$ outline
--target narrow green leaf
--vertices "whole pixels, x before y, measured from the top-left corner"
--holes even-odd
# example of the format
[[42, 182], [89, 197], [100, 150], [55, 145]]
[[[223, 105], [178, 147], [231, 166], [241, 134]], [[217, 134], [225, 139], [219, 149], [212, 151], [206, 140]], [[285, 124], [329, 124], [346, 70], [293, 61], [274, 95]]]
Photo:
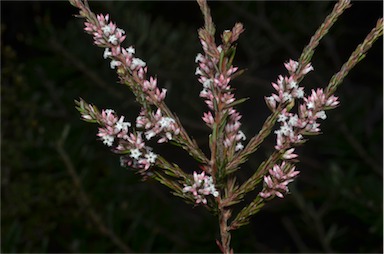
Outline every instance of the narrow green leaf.
[[236, 100], [235, 101], [225, 106], [226, 109], [229, 108], [233, 107], [242, 103], [248, 100], [250, 98], [244, 98]]
[[236, 53], [236, 47], [234, 44], [233, 47], [232, 45], [228, 51], [229, 59], [228, 57], [227, 69], [231, 67], [229, 66], [231, 66]]
[[218, 67], [220, 68], [220, 72], [222, 70], [222, 66], [224, 58], [224, 53], [226, 52], [222, 51], [220, 54], [219, 64]]

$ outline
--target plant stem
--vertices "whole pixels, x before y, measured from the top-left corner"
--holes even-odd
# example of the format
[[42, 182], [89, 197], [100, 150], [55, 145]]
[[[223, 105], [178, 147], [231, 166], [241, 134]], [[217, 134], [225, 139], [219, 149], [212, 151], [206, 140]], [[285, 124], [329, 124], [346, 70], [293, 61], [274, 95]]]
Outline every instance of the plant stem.
[[[335, 5], [332, 11], [326, 18], [322, 24], [320, 26], [312, 37], [309, 43], [304, 49], [299, 59], [300, 66], [299, 67], [298, 73], [300, 73], [300, 68], [304, 67], [309, 63], [311, 59], [315, 49], [318, 45], [321, 39], [327, 34], [329, 30], [337, 20], [340, 15], [348, 8], [351, 6], [349, 0], [339, 0]], [[297, 77], [297, 80], [300, 81], [302, 77]]]
[[341, 70], [332, 77], [326, 89], [326, 93], [328, 97], [335, 93], [337, 88], [342, 82], [352, 68], [365, 57], [365, 55], [370, 48], [371, 48], [373, 44], [379, 37], [383, 35], [383, 18], [381, 18], [377, 21], [376, 25], [367, 36], [363, 42], [363, 43], [359, 44], [348, 60], [341, 68]]
[[247, 161], [248, 157], [257, 150], [260, 145], [264, 140], [270, 133], [276, 121], [278, 116], [281, 112], [283, 108], [283, 105], [279, 105], [279, 107], [267, 118], [262, 127], [262, 128], [257, 135], [251, 138], [251, 139], [245, 148], [245, 149], [240, 152], [233, 161], [231, 161], [228, 165], [228, 171], [232, 172], [236, 170], [240, 165], [241, 164]]
[[[178, 119], [163, 101], [158, 102], [154, 99], [154, 105], [163, 112], [166, 116], [171, 118], [175, 120], [180, 130], [180, 133], [174, 140], [195, 159], [207, 165], [209, 161], [208, 159], [198, 146], [196, 141], [191, 138]], [[143, 81], [143, 79], [132, 73], [126, 65], [124, 72], [117, 72], [120, 79], [120, 83], [128, 86], [134, 94], [136, 98], [143, 97], [144, 99], [147, 95], [142, 91], [141, 84]], [[95, 14], [89, 8], [87, 0], [69, 0], [72, 5], [80, 9], [80, 14], [78, 17], [86, 19], [86, 21], [95, 25], [96, 26], [101, 26]], [[146, 109], [150, 110], [150, 106], [148, 105], [146, 100], [140, 99], [136, 100]], [[122, 63], [125, 63], [125, 58], [121, 53], [115, 57]]]
[[231, 216], [231, 210], [227, 208], [220, 204], [221, 200], [219, 202], [220, 215], [219, 213], [219, 223], [220, 229], [221, 243], [217, 243], [219, 246], [223, 254], [229, 254], [233, 253], [233, 249], [230, 248], [230, 244], [231, 238], [230, 229], [228, 225], [228, 221]]
[[258, 196], [250, 203], [250, 204], [242, 209], [231, 223], [229, 229], [232, 230], [238, 229], [240, 227], [249, 223], [250, 218], [260, 210], [265, 204], [264, 200]]

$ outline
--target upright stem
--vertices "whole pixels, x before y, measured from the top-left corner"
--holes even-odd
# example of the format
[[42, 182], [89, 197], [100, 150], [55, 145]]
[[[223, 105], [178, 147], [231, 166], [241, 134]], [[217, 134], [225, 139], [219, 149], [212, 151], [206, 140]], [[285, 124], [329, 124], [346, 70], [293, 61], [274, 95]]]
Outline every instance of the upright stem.
[[229, 254], [233, 253], [233, 248], [232, 250], [230, 246], [231, 238], [230, 229], [228, 225], [228, 221], [231, 216], [231, 210], [222, 205], [221, 200], [219, 202], [219, 207], [220, 211], [219, 218], [220, 231], [221, 239], [221, 243], [218, 243], [219, 246], [223, 254]]
[[327, 97], [331, 96], [336, 91], [337, 87], [341, 84], [343, 80], [348, 74], [351, 69], [359, 62], [364, 58], [367, 51], [371, 48], [373, 44], [379, 37], [383, 35], [383, 18], [379, 18], [376, 25], [366, 37], [362, 43], [358, 45], [354, 52], [351, 55], [347, 62], [343, 64], [340, 71], [333, 76], [330, 81], [326, 89]]

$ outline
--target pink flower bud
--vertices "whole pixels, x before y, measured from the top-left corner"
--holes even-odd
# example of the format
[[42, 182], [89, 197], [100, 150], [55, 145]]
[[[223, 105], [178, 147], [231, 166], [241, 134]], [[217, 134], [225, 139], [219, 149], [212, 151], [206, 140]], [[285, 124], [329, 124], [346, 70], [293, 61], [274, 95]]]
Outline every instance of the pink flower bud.
[[301, 72], [303, 76], [304, 75], [313, 70], [314, 70], [314, 69], [310, 63], [308, 63], [303, 69]]
[[298, 155], [293, 153], [295, 149], [296, 148], [292, 148], [288, 150], [283, 154], [282, 158], [287, 159], [287, 160], [292, 159], [298, 157]]
[[290, 72], [288, 73], [295, 73], [297, 69], [298, 65], [298, 62], [295, 61], [291, 59], [288, 61], [290, 62], [284, 63], [285, 68]]
[[205, 123], [210, 127], [212, 127], [214, 122], [214, 119], [211, 112], [209, 110], [206, 114], [205, 112], [204, 115], [202, 118]]

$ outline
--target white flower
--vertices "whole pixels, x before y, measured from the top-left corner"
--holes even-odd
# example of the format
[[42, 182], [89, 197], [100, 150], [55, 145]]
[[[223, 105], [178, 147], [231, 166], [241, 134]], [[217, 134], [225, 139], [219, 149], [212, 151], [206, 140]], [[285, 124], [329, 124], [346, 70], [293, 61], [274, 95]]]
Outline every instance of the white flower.
[[316, 113], [316, 117], [323, 119], [323, 120], [327, 118], [326, 117], [325, 111], [318, 111], [320, 112]]
[[273, 96], [270, 96], [265, 98], [270, 102], [275, 102], [275, 100]]
[[278, 116], [278, 120], [276, 121], [281, 122], [285, 122], [287, 118], [288, 117], [284, 114], [279, 114]]
[[112, 60], [110, 63], [110, 67], [111, 69], [115, 69], [116, 67], [121, 65], [121, 62], [120, 61]]
[[315, 107], [314, 103], [311, 101], [307, 103], [307, 108], [310, 109], [314, 109]]
[[212, 194], [213, 196], [217, 197], [219, 194], [219, 192], [217, 191], [213, 182], [213, 180], [212, 176], [207, 177], [206, 175], [204, 178], [204, 188], [202, 192], [208, 193], [206, 195]]
[[105, 135], [101, 137], [103, 141], [104, 144], [110, 147], [111, 146], [112, 146], [114, 139], [114, 137], [110, 135]]
[[130, 150], [130, 157], [136, 159], [137, 161], [142, 154], [139, 150], [140, 149], [135, 148], [135, 149]]
[[208, 176], [208, 178], [207, 176], [205, 180], [206, 184], [211, 185], [213, 185], [213, 180], [212, 176]]
[[290, 93], [284, 92], [283, 95], [283, 102], [287, 101], [291, 101], [292, 99], [292, 95]]
[[200, 92], [199, 96], [205, 98], [207, 98], [209, 95], [209, 91], [205, 88]]
[[203, 86], [205, 89], [209, 89], [212, 81], [211, 79], [206, 79], [203, 84]]
[[272, 96], [268, 96], [270, 97], [265, 97], [266, 102], [267, 106], [271, 108], [271, 109], [275, 109], [276, 107], [276, 101], [274, 97]]
[[236, 139], [238, 140], [243, 139], [241, 140], [246, 140], [246, 137], [244, 133], [240, 130], [241, 131], [238, 131]]
[[154, 164], [156, 160], [157, 156], [155, 153], [151, 152], [150, 152], [144, 156], [147, 158], [148, 162], [151, 162], [149, 163]]
[[117, 28], [116, 31], [122, 33], [120, 34], [125, 34], [125, 31], [123, 29], [119, 28]]
[[124, 116], [121, 116], [118, 122], [116, 122], [115, 127], [118, 130], [116, 131], [120, 131], [122, 130], [127, 132], [128, 131], [128, 127], [132, 126], [130, 125], [132, 124], [128, 122], [124, 122]]
[[173, 119], [169, 117], [162, 117], [160, 121], [158, 123], [160, 124], [161, 128], [165, 128], [169, 127], [171, 123], [175, 123], [174, 119]]
[[131, 47], [130, 45], [130, 47], [126, 49], [128, 53], [133, 54], [135, 54], [135, 50], [132, 45]]
[[295, 92], [297, 98], [303, 98], [304, 96], [304, 91], [303, 87], [300, 87], [296, 89]]
[[195, 75], [203, 75], [203, 74], [200, 69], [199, 67], [196, 67]]
[[278, 135], [282, 135], [282, 132], [280, 128], [279, 130], [275, 130], [274, 133]]
[[198, 53], [195, 59], [195, 63], [200, 62], [198, 61], [202, 62], [204, 59], [203, 55], [200, 53]]
[[194, 183], [190, 186], [184, 185], [183, 192], [191, 192], [193, 195], [195, 199], [197, 204], [201, 203], [206, 204], [207, 202], [206, 198], [203, 196], [212, 195], [215, 197], [219, 197], [219, 192], [217, 191], [213, 182], [212, 176], [207, 176], [203, 171], [200, 175], [196, 172], [193, 173], [193, 177]]
[[106, 48], [103, 55], [103, 58], [106, 59], [113, 54], [111, 52], [109, 49], [109, 48]]
[[106, 109], [105, 112], [107, 115], [113, 114], [116, 112], [112, 109]]
[[192, 190], [192, 186], [186, 186], [183, 188], [183, 192], [188, 192]]
[[290, 86], [287, 88], [292, 89], [299, 87], [297, 86], [297, 82], [295, 81], [291, 81], [291, 83], [290, 81], [288, 85]]
[[130, 66], [132, 70], [137, 69], [135, 68], [139, 66], [141, 67], [145, 67], [146, 65], [146, 63], [142, 60], [139, 58], [133, 58], [132, 61], [131, 66]]
[[150, 131], [145, 132], [145, 136], [147, 140], [149, 140], [157, 134], [152, 130], [148, 130]]
[[243, 144], [240, 142], [236, 144], [235, 151], [243, 150], [244, 147]]
[[292, 126], [296, 126], [296, 125], [298, 122], [298, 117], [295, 113], [295, 115], [291, 116], [288, 122], [288, 124]]
[[290, 125], [289, 127], [289, 125], [285, 123], [283, 126], [281, 126], [280, 130], [282, 134], [286, 135], [284, 136], [289, 136], [292, 131], [293, 131], [291, 127]]
[[113, 34], [109, 36], [108, 41], [109, 42], [115, 45], [116, 45], [118, 40], [117, 37]]
[[107, 25], [106, 25], [101, 28], [104, 34], [104, 35], [109, 36], [112, 31], [111, 27]]
[[297, 140], [299, 141], [303, 139], [303, 136], [300, 134], [297, 135]]

